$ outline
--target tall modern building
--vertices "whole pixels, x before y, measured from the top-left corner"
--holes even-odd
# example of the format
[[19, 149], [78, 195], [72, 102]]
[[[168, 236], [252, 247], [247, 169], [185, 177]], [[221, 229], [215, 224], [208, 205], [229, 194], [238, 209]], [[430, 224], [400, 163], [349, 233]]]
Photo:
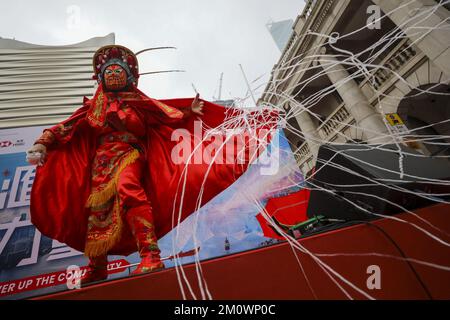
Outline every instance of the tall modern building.
[[75, 44], [63, 46], [48, 46], [31, 44], [10, 39], [0, 38], [0, 128], [8, 128], [41, 125], [52, 125], [65, 119], [81, 106], [83, 97], [93, 95], [95, 88], [95, 82], [92, 78], [92, 56], [98, 48], [105, 45], [114, 44], [116, 36], [112, 33], [102, 37], [97, 37]]
[[289, 40], [290, 37], [292, 33], [293, 21], [292, 19], [288, 19], [290, 20], [286, 20], [275, 22], [271, 22], [266, 24], [266, 26], [280, 51], [284, 51], [283, 50]]

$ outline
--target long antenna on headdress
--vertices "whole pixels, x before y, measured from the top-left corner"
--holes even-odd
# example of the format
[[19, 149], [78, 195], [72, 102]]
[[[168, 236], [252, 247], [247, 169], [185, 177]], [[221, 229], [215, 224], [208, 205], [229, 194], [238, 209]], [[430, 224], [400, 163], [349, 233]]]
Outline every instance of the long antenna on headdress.
[[156, 47], [148, 48], [141, 50], [134, 54], [136, 55], [136, 56], [144, 52], [149, 51], [163, 49], [176, 49], [176, 47], [166, 46], [168, 47]]
[[196, 94], [198, 94], [198, 90], [197, 89], [193, 83], [191, 83], [192, 87]]
[[154, 71], [150, 72], [140, 73], [139, 76], [153, 74], [162, 73], [179, 72], [187, 72], [184, 70], [163, 70], [159, 71]]

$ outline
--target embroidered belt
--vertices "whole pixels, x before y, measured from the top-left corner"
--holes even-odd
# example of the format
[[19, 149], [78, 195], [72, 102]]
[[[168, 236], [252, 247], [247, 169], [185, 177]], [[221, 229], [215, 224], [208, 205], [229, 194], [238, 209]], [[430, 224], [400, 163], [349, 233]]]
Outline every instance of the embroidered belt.
[[132, 134], [128, 132], [113, 132], [106, 134], [102, 135], [99, 139], [99, 141], [101, 145], [106, 143], [113, 142], [123, 142], [128, 143], [131, 145], [137, 144], [139, 142], [137, 138]]

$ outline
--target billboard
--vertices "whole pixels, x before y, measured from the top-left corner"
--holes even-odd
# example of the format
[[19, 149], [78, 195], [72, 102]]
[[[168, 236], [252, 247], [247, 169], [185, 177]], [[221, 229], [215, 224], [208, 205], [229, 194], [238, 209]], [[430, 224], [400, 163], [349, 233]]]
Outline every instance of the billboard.
[[[83, 254], [57, 241], [43, 235], [31, 224], [29, 210], [31, 189], [36, 168], [25, 161], [26, 152], [45, 127], [28, 127], [23, 128], [0, 130], [0, 299], [19, 299], [68, 289], [66, 278], [66, 269], [70, 266], [77, 265], [84, 273], [88, 260]], [[158, 241], [166, 268], [174, 266], [173, 255], [179, 254], [178, 264], [193, 263], [196, 253], [199, 260], [208, 259], [265, 246], [281, 240], [265, 236], [257, 216], [270, 198], [285, 196], [302, 188], [303, 179], [284, 134], [279, 130], [267, 151], [278, 164], [277, 170], [271, 175], [261, 175], [260, 164], [256, 163], [250, 166], [246, 173], [228, 188], [186, 219], [174, 229]], [[110, 256], [108, 268], [110, 273], [109, 279], [126, 277], [140, 260], [138, 253], [126, 256]]]

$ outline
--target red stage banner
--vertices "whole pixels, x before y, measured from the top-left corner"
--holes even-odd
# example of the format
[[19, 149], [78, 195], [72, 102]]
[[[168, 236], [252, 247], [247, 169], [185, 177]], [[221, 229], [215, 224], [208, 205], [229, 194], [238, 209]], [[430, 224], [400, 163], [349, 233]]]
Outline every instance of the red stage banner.
[[[0, 282], [0, 297], [43, 288], [61, 285], [68, 282], [67, 275], [68, 277], [68, 273], [65, 269], [64, 271], [60, 271], [51, 273], [43, 274], [31, 277], [23, 278], [5, 282]], [[108, 263], [108, 274], [118, 273], [123, 271], [129, 266], [129, 262], [124, 259], [120, 259]], [[88, 266], [80, 267], [81, 276], [83, 276], [88, 268]]]

